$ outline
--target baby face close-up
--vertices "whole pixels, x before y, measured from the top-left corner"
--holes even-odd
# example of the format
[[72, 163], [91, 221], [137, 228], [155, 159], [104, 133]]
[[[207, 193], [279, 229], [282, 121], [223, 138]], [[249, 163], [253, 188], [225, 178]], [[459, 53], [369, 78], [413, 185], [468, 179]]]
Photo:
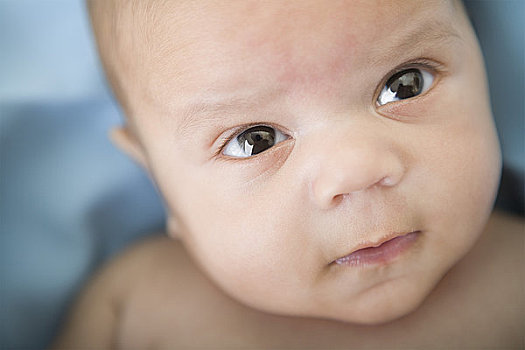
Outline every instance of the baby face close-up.
[[[373, 325], [398, 318], [416, 309], [449, 269], [468, 252], [482, 232], [492, 208], [500, 173], [500, 152], [489, 103], [483, 62], [475, 35], [460, 2], [438, 1], [413, 2], [368, 1], [252, 1], [142, 2], [121, 5], [114, 43], [101, 44], [102, 56], [129, 118], [119, 142], [142, 160], [163, 195], [169, 218], [170, 234], [180, 239], [203, 271], [231, 297], [257, 309], [283, 315], [319, 317]], [[104, 56], [110, 45], [115, 45], [113, 56]]]

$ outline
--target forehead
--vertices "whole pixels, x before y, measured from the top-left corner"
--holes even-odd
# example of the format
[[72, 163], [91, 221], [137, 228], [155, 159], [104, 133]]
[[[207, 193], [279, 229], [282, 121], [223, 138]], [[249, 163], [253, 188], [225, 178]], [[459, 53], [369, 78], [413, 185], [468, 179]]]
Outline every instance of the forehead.
[[361, 1], [257, 1], [231, 1], [167, 2], [150, 9], [153, 14], [142, 19], [142, 33], [147, 32], [147, 37], [140, 53], [147, 67], [139, 66], [136, 75], [141, 82], [140, 89], [160, 105], [176, 105], [180, 101], [196, 95], [226, 95], [243, 90], [247, 95], [255, 84], [287, 89], [301, 85], [322, 85], [322, 80], [333, 81], [333, 76], [343, 71], [356, 71], [379, 57], [387, 56], [389, 48], [408, 44], [413, 46], [432, 35], [441, 36], [445, 33], [454, 31], [454, 3], [447, 1], [412, 1], [408, 2], [371, 0]]

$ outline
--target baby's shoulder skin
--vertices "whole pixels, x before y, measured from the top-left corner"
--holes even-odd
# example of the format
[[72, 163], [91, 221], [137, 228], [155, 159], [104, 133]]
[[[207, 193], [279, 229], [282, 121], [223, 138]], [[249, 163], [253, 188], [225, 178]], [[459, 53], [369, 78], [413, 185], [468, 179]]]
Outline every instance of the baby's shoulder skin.
[[[494, 257], [499, 264], [499, 268], [504, 269], [513, 266], [515, 271], [520, 269], [522, 272], [525, 267], [525, 218], [497, 211], [492, 214], [485, 231], [484, 235], [482, 236], [478, 245], [481, 247], [480, 252], [486, 252], [494, 255]], [[483, 257], [488, 260], [492, 257], [488, 254]]]
[[[225, 338], [236, 332], [242, 324], [242, 313], [257, 313], [237, 304], [222, 293], [206, 278], [192, 261], [181, 243], [164, 235], [155, 235], [133, 245], [117, 256], [93, 276], [78, 298], [60, 334], [52, 345], [50, 349], [70, 349], [75, 348], [98, 349], [137, 349], [185, 347], [197, 346], [200, 338], [206, 345], [228, 343]], [[231, 318], [225, 322], [224, 316], [229, 314]]]
[[134, 298], [136, 294], [143, 292], [138, 288], [144, 284], [149, 285], [153, 273], [161, 275], [169, 270], [173, 273], [177, 269], [173, 266], [181, 256], [176, 252], [181, 248], [172, 240], [165, 236], [154, 236], [133, 245], [117, 256], [94, 275], [79, 295], [74, 306], [71, 310], [62, 331], [52, 344], [51, 349], [89, 348], [106, 349], [120, 347], [118, 343], [123, 314], [130, 299]]

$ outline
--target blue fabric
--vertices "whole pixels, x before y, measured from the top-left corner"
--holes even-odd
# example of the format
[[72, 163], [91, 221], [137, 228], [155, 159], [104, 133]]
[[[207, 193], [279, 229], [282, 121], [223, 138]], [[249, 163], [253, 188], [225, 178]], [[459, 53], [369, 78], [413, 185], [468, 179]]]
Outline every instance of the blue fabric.
[[[160, 199], [150, 182], [139, 168], [116, 150], [107, 139], [107, 131], [122, 120], [119, 111], [109, 96], [95, 51], [83, 2], [79, 0], [0, 0], [0, 327], [0, 349], [39, 349], [44, 348], [52, 337], [65, 308], [92, 270], [131, 241], [162, 228], [164, 217]], [[505, 161], [512, 175], [507, 185], [509, 194], [502, 196], [501, 202], [511, 210], [520, 209], [519, 194], [523, 199], [524, 141], [524, 21], [525, 1], [466, 1], [467, 6], [480, 37], [488, 69], [494, 112], [503, 147]]]

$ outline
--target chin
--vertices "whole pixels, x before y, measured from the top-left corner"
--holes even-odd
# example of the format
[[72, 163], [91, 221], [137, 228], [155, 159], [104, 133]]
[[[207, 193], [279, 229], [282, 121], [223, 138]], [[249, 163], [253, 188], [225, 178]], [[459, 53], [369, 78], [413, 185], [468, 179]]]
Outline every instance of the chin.
[[418, 304], [410, 305], [407, 307], [399, 307], [386, 309], [374, 310], [370, 310], [367, 312], [362, 313], [358, 315], [353, 315], [349, 317], [345, 317], [345, 315], [341, 315], [341, 317], [337, 319], [344, 322], [351, 323], [360, 325], [373, 326], [378, 326], [386, 324], [392, 322], [401, 318], [408, 315], [413, 312], [419, 307], [420, 303], [416, 303]]
[[416, 310], [421, 303], [413, 303], [413, 305], [408, 305], [405, 307], [387, 308], [389, 309], [368, 310], [358, 314], [354, 313], [350, 314], [346, 314], [332, 315], [331, 319], [342, 322], [368, 326], [380, 326], [392, 322], [410, 314]]
[[346, 308], [342, 307], [328, 317], [332, 319], [344, 322], [357, 324], [361, 325], [376, 326], [382, 325], [396, 320], [406, 316], [416, 311], [422, 304], [430, 293], [429, 291], [420, 289], [414, 289], [401, 293], [390, 293], [381, 295], [369, 296], [365, 300], [361, 300], [357, 303]]

